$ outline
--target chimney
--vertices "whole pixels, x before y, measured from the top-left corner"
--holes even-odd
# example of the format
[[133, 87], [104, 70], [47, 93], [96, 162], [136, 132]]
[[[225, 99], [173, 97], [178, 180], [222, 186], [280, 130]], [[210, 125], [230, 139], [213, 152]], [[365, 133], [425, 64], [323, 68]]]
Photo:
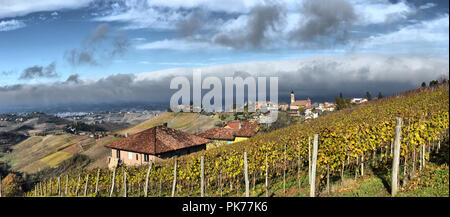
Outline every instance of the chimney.
[[239, 123], [239, 129], [243, 128], [242, 127], [241, 123]]
[[167, 127], [168, 125], [167, 121], [166, 123], [165, 121], [163, 124], [164, 127]]
[[129, 133], [127, 131], [125, 134], [125, 137], [128, 137], [129, 135]]

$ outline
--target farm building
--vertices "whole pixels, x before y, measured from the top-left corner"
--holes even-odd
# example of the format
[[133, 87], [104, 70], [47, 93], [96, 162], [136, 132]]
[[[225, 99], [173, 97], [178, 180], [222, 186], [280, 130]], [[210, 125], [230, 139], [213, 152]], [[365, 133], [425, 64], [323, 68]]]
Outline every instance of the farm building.
[[157, 126], [105, 145], [106, 148], [111, 148], [111, 157], [108, 158], [110, 166], [111, 168], [119, 162], [129, 165], [139, 165], [148, 163], [150, 161], [157, 161], [165, 158], [169, 158], [175, 156], [179, 156], [188, 154], [206, 149], [206, 144], [210, 142], [210, 140], [201, 137], [163, 126]]
[[212, 140], [209, 146], [216, 147], [221, 145], [228, 144], [245, 140], [249, 138], [254, 135], [257, 131], [259, 127], [257, 123], [252, 121], [230, 121], [225, 127], [221, 128], [213, 128], [202, 133], [198, 134], [198, 136], [208, 139]]

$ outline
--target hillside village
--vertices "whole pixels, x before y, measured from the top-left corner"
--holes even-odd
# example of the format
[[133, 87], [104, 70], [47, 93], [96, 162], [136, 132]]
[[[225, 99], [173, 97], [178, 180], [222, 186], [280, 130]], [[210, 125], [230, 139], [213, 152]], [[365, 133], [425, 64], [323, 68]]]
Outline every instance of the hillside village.
[[[192, 134], [187, 134], [182, 131], [170, 128], [166, 122], [159, 125], [133, 134], [125, 131], [124, 138], [104, 146], [111, 149], [111, 154], [107, 159], [109, 168], [113, 168], [121, 164], [130, 165], [139, 165], [148, 163], [151, 161], [160, 161], [166, 158], [188, 154], [202, 150], [206, 150], [246, 140], [257, 134], [263, 124], [259, 121], [272, 110], [278, 110], [295, 119], [293, 123], [297, 123], [310, 120], [315, 119], [324, 114], [335, 111], [335, 103], [331, 102], [318, 102], [312, 103], [311, 99], [301, 100], [296, 100], [294, 91], [291, 91], [290, 96], [291, 101], [288, 103], [285, 102], [275, 103], [269, 101], [253, 103], [257, 112], [252, 113], [245, 109], [245, 111], [240, 113], [224, 113], [202, 112], [202, 114], [212, 117], [219, 117], [221, 121], [214, 127], [207, 129], [202, 132], [197, 131]], [[351, 103], [355, 105], [367, 102], [366, 98], [351, 98]], [[244, 108], [247, 108], [252, 102], [244, 104]], [[194, 106], [190, 105], [189, 110], [193, 110]], [[267, 108], [266, 112], [263, 112], [265, 106]]]

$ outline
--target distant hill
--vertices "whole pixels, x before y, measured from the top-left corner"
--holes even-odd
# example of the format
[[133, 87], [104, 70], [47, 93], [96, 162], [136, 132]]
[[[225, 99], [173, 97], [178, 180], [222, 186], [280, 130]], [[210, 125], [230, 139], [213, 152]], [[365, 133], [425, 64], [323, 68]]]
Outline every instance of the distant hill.
[[203, 115], [199, 113], [185, 113], [181, 112], [177, 113], [173, 112], [164, 112], [159, 115], [149, 119], [134, 126], [115, 132], [118, 134], [125, 135], [125, 133], [129, 133], [131, 135], [164, 123], [168, 123], [168, 127], [184, 131], [185, 132], [193, 134], [199, 133], [215, 127], [217, 123], [220, 123], [220, 119], [216, 117]]
[[[110, 136], [98, 139], [91, 138], [87, 136], [82, 136], [70, 134], [63, 134], [61, 135], [33, 136], [11, 147], [11, 153], [6, 153], [0, 157], [0, 161], [8, 162], [12, 170], [32, 174], [45, 169], [57, 167], [66, 160], [72, 159], [75, 155], [80, 154], [85, 155], [89, 161], [85, 169], [103, 168], [107, 167], [106, 157], [110, 155], [110, 150], [103, 146], [118, 139], [118, 137]], [[136, 125], [116, 132], [123, 135], [127, 132], [133, 134], [167, 122], [169, 127], [181, 130], [190, 133], [200, 133], [213, 127], [221, 121], [216, 117], [211, 117], [197, 113], [176, 113], [166, 112], [142, 122]], [[22, 127], [26, 125], [19, 125]]]

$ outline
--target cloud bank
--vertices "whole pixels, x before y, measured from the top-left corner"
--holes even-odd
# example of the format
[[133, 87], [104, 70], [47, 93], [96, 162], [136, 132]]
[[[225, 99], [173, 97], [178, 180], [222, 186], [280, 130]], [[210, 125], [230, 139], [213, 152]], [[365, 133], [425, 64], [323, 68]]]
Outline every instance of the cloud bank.
[[[298, 97], [309, 97], [313, 99], [331, 99], [341, 91], [346, 96], [362, 96], [367, 90], [376, 93], [380, 91], [385, 95], [387, 95], [418, 87], [422, 81], [428, 81], [444, 75], [448, 78], [449, 68], [448, 59], [418, 56], [409, 57], [380, 55], [345, 55], [334, 57], [314, 57], [299, 59], [278, 61], [256, 62], [220, 65], [201, 68], [203, 79], [207, 76], [217, 76], [222, 79], [226, 76], [240, 75], [261, 76], [279, 76], [279, 90], [280, 100], [287, 96], [292, 88]], [[58, 82], [47, 84], [26, 84], [0, 87], [0, 106], [29, 105], [78, 104], [100, 103], [159, 102], [168, 103], [171, 96], [175, 90], [169, 90], [170, 80], [176, 76], [192, 77], [192, 69], [184, 69], [180, 68], [136, 74], [118, 74], [95, 80], [81, 79], [76, 75], [72, 75], [64, 82]]]
[[64, 9], [74, 9], [84, 7], [88, 5], [93, 1], [91, 0], [66, 0], [62, 1], [54, 0], [41, 0], [37, 1], [21, 0], [1, 0], [0, 5], [0, 19], [6, 17], [10, 17], [23, 16], [35, 12], [46, 11], [50, 11]]

